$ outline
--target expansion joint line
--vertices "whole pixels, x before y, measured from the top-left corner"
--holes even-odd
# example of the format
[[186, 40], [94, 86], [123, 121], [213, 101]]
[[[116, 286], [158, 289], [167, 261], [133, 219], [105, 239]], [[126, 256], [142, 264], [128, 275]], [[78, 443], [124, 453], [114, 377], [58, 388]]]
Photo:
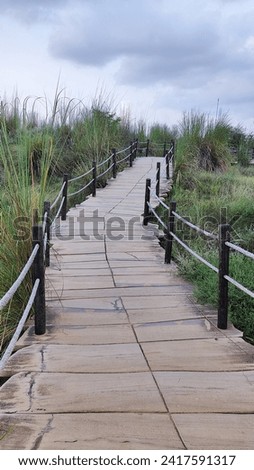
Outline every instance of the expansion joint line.
[[128, 312], [125, 307], [121, 296], [120, 298], [123, 309], [126, 314], [129, 324], [132, 329], [136, 342], [138, 345], [145, 361], [149, 371], [154, 381], [156, 387], [164, 405], [170, 419], [178, 437], [182, 444], [184, 449], [188, 449], [187, 448], [179, 431], [172, 417], [172, 413], [170, 412], [166, 402], [153, 372], [151, 368], [148, 360], [136, 333], [134, 326], [130, 319]]
[[116, 285], [114, 276], [113, 271], [110, 264], [108, 257], [107, 249], [107, 245], [106, 234], [104, 234], [104, 242], [105, 258], [109, 269], [111, 274], [114, 286], [114, 287], [118, 287]]

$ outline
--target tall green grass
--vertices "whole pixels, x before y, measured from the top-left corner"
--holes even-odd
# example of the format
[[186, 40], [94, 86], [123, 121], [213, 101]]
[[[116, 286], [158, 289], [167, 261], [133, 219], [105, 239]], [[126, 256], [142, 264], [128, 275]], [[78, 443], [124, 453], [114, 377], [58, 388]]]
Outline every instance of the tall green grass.
[[[175, 182], [171, 196], [177, 203], [177, 212], [188, 218], [196, 225], [214, 233], [218, 233], [218, 225], [222, 223], [229, 223], [231, 227], [231, 241], [254, 253], [254, 176], [253, 169], [229, 165], [232, 160], [230, 149], [234, 132], [227, 119], [220, 122], [211, 121], [204, 115], [191, 114], [184, 117], [180, 127], [180, 135], [177, 146]], [[179, 266], [180, 272], [194, 283], [197, 300], [217, 307], [218, 299], [218, 279], [215, 273], [175, 244], [174, 249], [174, 256]], [[231, 318], [236, 327], [243, 331], [245, 337], [254, 338], [254, 300], [230, 284], [229, 292], [230, 304], [229, 309]], [[216, 242], [206, 240], [181, 224], [177, 224], [176, 227], [180, 237], [193, 249], [213, 264], [218, 267], [218, 247]], [[230, 276], [254, 292], [253, 261], [237, 253], [230, 253]], [[203, 149], [208, 146], [211, 151], [209, 156], [203, 154]], [[205, 165], [202, 160], [204, 155]]]
[[[111, 154], [113, 148], [120, 149], [129, 145], [136, 137], [147, 138], [147, 129], [143, 121], [135, 122], [128, 112], [124, 111], [118, 116], [113, 97], [100, 91], [88, 106], [81, 100], [67, 97], [64, 91], [58, 84], [52, 104], [45, 98], [25, 98], [22, 102], [17, 95], [9, 102], [3, 100], [0, 104], [0, 177], [1, 181], [0, 198], [1, 233], [0, 256], [0, 297], [2, 297], [18, 276], [30, 255], [32, 246], [31, 234], [34, 214], [37, 209], [41, 215], [45, 199], [53, 201], [61, 186], [63, 173], [68, 173], [70, 177], [82, 174], [92, 167], [93, 159], [99, 163]], [[9, 338], [19, 319], [31, 291], [31, 277], [29, 274], [6, 309], [0, 312], [0, 350]], [[70, 192], [74, 192], [89, 181], [90, 176], [80, 182], [71, 183]], [[72, 205], [84, 199], [86, 192], [72, 198], [68, 203]], [[105, 184], [105, 177], [99, 183]]]

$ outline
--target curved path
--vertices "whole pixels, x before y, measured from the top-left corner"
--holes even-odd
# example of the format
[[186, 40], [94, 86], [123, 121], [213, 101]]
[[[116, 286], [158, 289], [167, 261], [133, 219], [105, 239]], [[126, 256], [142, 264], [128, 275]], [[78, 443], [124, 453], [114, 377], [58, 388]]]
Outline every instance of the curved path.
[[69, 211], [66, 222], [62, 222], [54, 236], [51, 267], [47, 269], [47, 334], [35, 337], [31, 325], [18, 342], [17, 351], [10, 359], [2, 375], [8, 378], [0, 389], [0, 449], [253, 449], [254, 411], [254, 381], [253, 348], [241, 339], [241, 333], [233, 328], [223, 331], [216, 329], [216, 313], [193, 303], [191, 286], [179, 277], [175, 267], [164, 265], [164, 253], [157, 240], [155, 226], [142, 227], [145, 178], [154, 176], [158, 158], [137, 158], [133, 167], [122, 172], [103, 189], [98, 190], [96, 198], [89, 197], [85, 202]]

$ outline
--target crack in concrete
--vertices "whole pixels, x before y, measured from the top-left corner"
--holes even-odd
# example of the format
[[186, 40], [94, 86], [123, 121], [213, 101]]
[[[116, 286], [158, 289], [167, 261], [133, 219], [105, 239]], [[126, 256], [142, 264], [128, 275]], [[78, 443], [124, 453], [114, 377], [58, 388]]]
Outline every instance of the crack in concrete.
[[49, 433], [52, 429], [52, 427], [51, 426], [54, 419], [54, 415], [52, 414], [48, 420], [45, 426], [41, 431], [37, 437], [31, 450], [36, 450], [38, 449], [45, 434]]
[[33, 390], [35, 383], [35, 378], [36, 374], [32, 374], [34, 375], [31, 375], [29, 386], [28, 394], [29, 400], [29, 407], [27, 411], [30, 411], [32, 406], [33, 396]]
[[40, 368], [41, 372], [42, 372], [46, 370], [45, 355], [46, 346], [42, 346], [41, 351], [40, 349], [41, 359], [41, 370]]

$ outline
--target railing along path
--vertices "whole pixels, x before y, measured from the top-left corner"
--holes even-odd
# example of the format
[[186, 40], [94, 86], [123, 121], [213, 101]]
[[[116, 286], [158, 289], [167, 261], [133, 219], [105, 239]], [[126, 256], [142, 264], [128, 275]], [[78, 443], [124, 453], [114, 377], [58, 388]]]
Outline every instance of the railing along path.
[[[159, 195], [160, 167], [159, 162], [154, 180], [146, 179], [144, 211], [144, 217], [143, 224], [146, 226], [153, 216], [164, 229], [165, 249], [165, 263], [170, 264], [172, 259], [172, 248], [174, 240], [191, 255], [215, 272], [218, 276], [218, 311], [217, 326], [221, 329], [227, 329], [228, 321], [228, 311], [229, 301], [228, 282], [249, 296], [254, 298], [254, 293], [229, 275], [230, 257], [230, 252], [234, 251], [254, 260], [254, 254], [230, 242], [230, 224], [220, 224], [218, 227], [218, 233], [215, 234], [195, 225], [185, 218], [176, 212], [176, 202], [172, 200], [168, 206], [163, 199]], [[218, 251], [219, 267], [215, 266], [199, 254], [192, 249], [175, 234], [175, 219], [177, 219], [182, 223], [199, 234], [218, 243]], [[165, 155], [166, 161], [166, 169], [167, 177], [169, 176], [170, 166], [173, 172], [173, 163], [174, 153], [171, 154], [170, 161], [168, 156], [171, 152]], [[162, 207], [167, 210], [167, 216], [165, 220], [158, 213], [151, 203], [151, 197], [156, 201], [156, 208]]]
[[[43, 335], [46, 330], [45, 282], [45, 268], [50, 266], [50, 245], [51, 231], [61, 216], [61, 220], [66, 220], [67, 209], [70, 198], [83, 193], [85, 198], [90, 193], [94, 198], [96, 195], [96, 190], [98, 181], [105, 176], [116, 178], [118, 169], [122, 169], [127, 163], [131, 168], [138, 152], [145, 151], [145, 155], [148, 156], [151, 144], [149, 140], [139, 143], [137, 139], [125, 148], [118, 151], [114, 148], [111, 153], [106, 159], [99, 163], [93, 160], [92, 167], [82, 174], [71, 178], [70, 179], [68, 174], [63, 174], [63, 182], [61, 187], [53, 202], [45, 201], [43, 211], [42, 220], [42, 224], [34, 224], [32, 228], [32, 242], [33, 246], [31, 254], [20, 274], [9, 289], [0, 300], [0, 311], [7, 307], [10, 302], [25, 279], [29, 272], [32, 272], [32, 287], [30, 295], [14, 334], [0, 361], [0, 370], [4, 368], [15, 347], [17, 341], [31, 312], [32, 307], [34, 307], [34, 322], [36, 335]], [[91, 175], [91, 179], [79, 188], [69, 193], [69, 188], [72, 183], [82, 180]], [[167, 155], [165, 142], [163, 145], [163, 156]], [[161, 149], [161, 146], [157, 146], [157, 150]]]

